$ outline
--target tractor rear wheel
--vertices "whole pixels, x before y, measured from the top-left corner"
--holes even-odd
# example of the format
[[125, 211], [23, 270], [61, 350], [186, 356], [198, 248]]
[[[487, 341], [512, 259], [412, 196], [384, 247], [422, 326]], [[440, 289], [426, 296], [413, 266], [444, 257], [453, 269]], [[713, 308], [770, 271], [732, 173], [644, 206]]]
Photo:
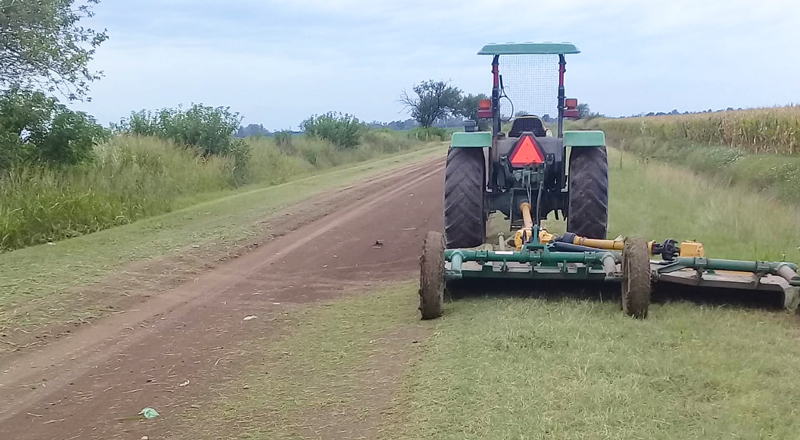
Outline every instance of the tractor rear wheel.
[[651, 295], [651, 277], [650, 262], [647, 242], [640, 238], [629, 238], [624, 241], [623, 258], [622, 304], [624, 313], [632, 317], [643, 319], [647, 318]]
[[590, 147], [588, 148], [573, 148], [570, 155], [569, 174], [569, 198], [567, 231], [578, 235], [593, 239], [605, 239], [607, 234], [608, 214], [608, 190], [609, 186], [607, 153], [604, 147]]
[[446, 167], [444, 205], [445, 233], [447, 248], [470, 248], [483, 245], [486, 233], [486, 218], [484, 209], [485, 187], [485, 160], [483, 148], [451, 148], [448, 153]]
[[423, 243], [423, 252], [420, 261], [420, 286], [419, 290], [420, 302], [419, 309], [423, 320], [434, 319], [441, 317], [443, 313], [445, 282], [444, 274], [445, 266], [444, 254], [445, 248], [445, 241], [442, 233], [430, 231], [427, 235]]

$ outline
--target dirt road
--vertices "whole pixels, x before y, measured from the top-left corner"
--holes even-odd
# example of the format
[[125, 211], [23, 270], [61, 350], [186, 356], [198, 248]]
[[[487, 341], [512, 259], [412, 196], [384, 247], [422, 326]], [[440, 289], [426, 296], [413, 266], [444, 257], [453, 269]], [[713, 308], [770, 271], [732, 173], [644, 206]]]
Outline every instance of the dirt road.
[[0, 360], [0, 431], [3, 439], [95, 439], [122, 438], [139, 439], [148, 433], [144, 425], [130, 420], [144, 407], [154, 407], [166, 415], [187, 408], [207, 396], [210, 385], [232, 378], [247, 356], [236, 343], [254, 337], [280, 333], [281, 317], [300, 304], [330, 299], [349, 292], [362, 292], [375, 283], [416, 277], [421, 238], [429, 230], [442, 229], [442, 202], [443, 158], [399, 168], [380, 177], [332, 192], [284, 211], [273, 218], [271, 236], [241, 256], [200, 275], [192, 281], [153, 296], [125, 310], [79, 330], [36, 351], [15, 354]]

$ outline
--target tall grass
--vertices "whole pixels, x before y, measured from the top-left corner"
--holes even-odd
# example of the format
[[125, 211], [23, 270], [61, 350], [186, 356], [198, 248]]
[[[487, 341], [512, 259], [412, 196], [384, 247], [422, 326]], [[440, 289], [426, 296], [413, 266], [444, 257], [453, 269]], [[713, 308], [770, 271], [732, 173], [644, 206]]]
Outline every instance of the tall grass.
[[[170, 142], [150, 137], [118, 136], [96, 148], [94, 161], [76, 166], [62, 167], [27, 166], [13, 168], [0, 175], [0, 251], [6, 251], [83, 235], [182, 208], [197, 202], [200, 196], [212, 197], [214, 193], [236, 187], [240, 182], [241, 177], [232, 157], [218, 156], [202, 156], [195, 150], [178, 147]], [[343, 151], [327, 141], [299, 136], [278, 145], [272, 138], [248, 139], [251, 155], [245, 178], [247, 182], [271, 185], [283, 183], [315, 171], [366, 160], [379, 155], [407, 150], [422, 144], [396, 134], [368, 132], [359, 146]]]
[[763, 153], [796, 155], [800, 153], [800, 106], [788, 106], [771, 108], [686, 115], [674, 115], [606, 120], [598, 121], [601, 129], [618, 137], [636, 137], [641, 136], [650, 137], [660, 141], [685, 140], [702, 144], [719, 145], [738, 148], [750, 153], [757, 154]]
[[724, 184], [732, 183], [755, 189], [789, 202], [800, 203], [800, 106], [685, 115], [674, 115], [619, 119], [597, 119], [570, 123], [570, 129], [602, 129], [606, 134], [610, 145], [638, 155], [647, 160], [655, 159], [679, 165], [704, 175], [720, 178]]

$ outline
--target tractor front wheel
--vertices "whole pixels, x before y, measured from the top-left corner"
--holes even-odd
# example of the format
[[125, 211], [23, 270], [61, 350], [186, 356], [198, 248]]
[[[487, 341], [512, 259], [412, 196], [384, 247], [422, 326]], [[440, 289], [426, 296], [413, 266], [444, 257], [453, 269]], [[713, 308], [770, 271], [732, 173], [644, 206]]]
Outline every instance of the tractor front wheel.
[[605, 239], [607, 234], [608, 212], [608, 192], [609, 186], [607, 153], [605, 147], [586, 147], [584, 148], [573, 148], [570, 155], [569, 174], [569, 198], [567, 231], [580, 236], [595, 239]]
[[651, 274], [648, 247], [646, 241], [640, 238], [629, 238], [624, 241], [623, 258], [622, 305], [624, 313], [632, 317], [643, 319], [647, 318], [651, 295]]
[[484, 210], [485, 184], [485, 160], [483, 148], [451, 148], [448, 153], [446, 167], [444, 203], [444, 213], [446, 245], [448, 249], [477, 247], [483, 244], [486, 234], [486, 218]]
[[420, 302], [419, 309], [423, 320], [435, 319], [441, 317], [443, 313], [445, 282], [444, 274], [445, 268], [444, 252], [445, 250], [445, 241], [442, 233], [430, 231], [427, 235], [423, 243], [423, 252], [420, 261], [420, 286], [419, 290]]

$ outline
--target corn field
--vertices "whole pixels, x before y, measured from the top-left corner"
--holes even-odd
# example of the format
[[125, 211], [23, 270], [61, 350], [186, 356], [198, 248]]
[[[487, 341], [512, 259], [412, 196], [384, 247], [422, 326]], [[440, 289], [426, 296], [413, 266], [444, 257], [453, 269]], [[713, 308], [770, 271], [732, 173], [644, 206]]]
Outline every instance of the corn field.
[[600, 124], [601, 128], [613, 137], [619, 138], [650, 137], [665, 141], [683, 139], [702, 144], [734, 147], [756, 154], [779, 154], [800, 155], [800, 106], [793, 106], [685, 115], [672, 115], [603, 120]]

